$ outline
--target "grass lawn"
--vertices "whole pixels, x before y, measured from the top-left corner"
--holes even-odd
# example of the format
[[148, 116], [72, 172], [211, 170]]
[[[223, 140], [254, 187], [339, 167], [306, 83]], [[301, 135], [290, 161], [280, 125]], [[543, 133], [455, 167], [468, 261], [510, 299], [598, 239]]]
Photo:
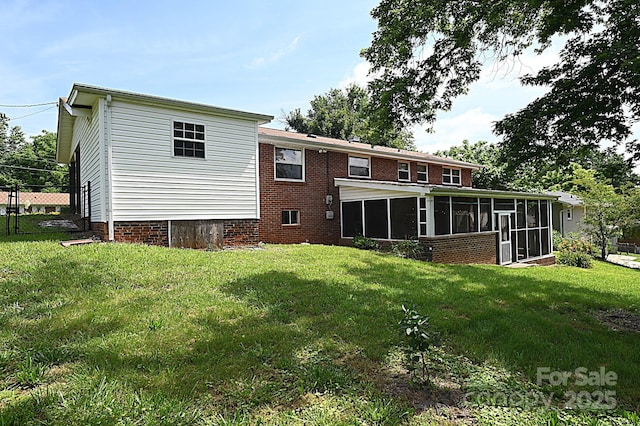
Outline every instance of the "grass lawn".
[[[120, 244], [96, 244], [63, 248], [50, 236], [51, 241], [17, 241], [7, 236], [0, 243], [0, 424], [261, 424], [378, 425], [409, 424], [637, 424], [640, 401], [640, 335], [631, 331], [613, 330], [597, 319], [601, 312], [637, 313], [640, 305], [640, 273], [598, 261], [590, 271], [567, 267], [508, 268], [479, 265], [458, 266], [423, 263], [349, 248], [317, 246], [267, 246], [261, 250], [206, 252]], [[430, 363], [434, 383], [425, 389], [410, 385], [403, 366], [398, 327], [403, 303], [429, 315], [443, 342]], [[538, 367], [553, 372], [597, 371], [616, 372], [615, 384], [581, 386], [581, 378], [572, 373], [565, 385], [553, 386], [546, 380], [536, 384]], [[616, 401], [615, 410], [593, 409], [604, 395]], [[552, 397], [546, 409], [540, 397]]]

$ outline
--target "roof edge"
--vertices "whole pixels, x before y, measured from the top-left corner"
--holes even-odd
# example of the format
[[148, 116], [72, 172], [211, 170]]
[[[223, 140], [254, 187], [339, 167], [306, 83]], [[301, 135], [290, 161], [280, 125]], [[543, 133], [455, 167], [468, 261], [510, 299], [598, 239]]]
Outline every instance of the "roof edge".
[[[312, 138], [308, 140], [304, 140], [294, 137], [289, 137], [285, 134], [279, 135], [267, 134], [259, 132], [259, 141], [266, 143], [273, 143], [282, 142], [302, 146], [322, 148], [330, 148], [335, 151], [358, 153], [396, 159], [412, 160], [442, 165], [468, 168], [474, 170], [481, 170], [484, 166], [478, 164], [442, 157], [416, 151], [398, 149], [397, 153], [387, 151], [383, 151], [354, 144], [350, 146], [344, 146], [326, 141], [321, 140], [324, 139], [333, 140], [344, 143], [349, 141], [337, 139], [322, 137], [322, 139]], [[304, 135], [300, 133], [291, 133], [297, 135]], [[276, 129], [267, 129], [270, 130], [278, 130]], [[286, 131], [280, 131], [286, 133]]]
[[270, 115], [219, 107], [212, 105], [158, 96], [139, 93], [116, 89], [107, 88], [81, 83], [74, 83], [69, 98], [71, 107], [77, 96], [73, 96], [76, 92], [80, 92], [97, 95], [110, 95], [132, 100], [137, 100], [142, 102], [162, 104], [188, 109], [202, 110], [216, 113], [222, 115], [255, 120], [260, 124], [265, 124], [271, 122], [275, 117]]

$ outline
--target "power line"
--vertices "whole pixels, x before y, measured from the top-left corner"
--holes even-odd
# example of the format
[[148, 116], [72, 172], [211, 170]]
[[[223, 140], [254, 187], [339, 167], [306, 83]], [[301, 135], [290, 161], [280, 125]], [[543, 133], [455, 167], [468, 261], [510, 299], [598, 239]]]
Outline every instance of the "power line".
[[28, 117], [44, 112], [52, 109], [56, 107], [55, 104], [54, 106], [29, 114], [17, 117], [11, 118], [9, 118], [10, 121], [14, 121], [19, 119]]
[[5, 104], [0, 104], [0, 107], [7, 108], [29, 108], [41, 106], [57, 104], [56, 100], [53, 102], [38, 103], [32, 104], [13, 105]]
[[25, 167], [21, 166], [5, 165], [1, 165], [0, 163], [0, 168], [5, 167], [3, 168], [8, 168], [25, 170], [36, 171], [55, 172], [68, 173], [68, 170], [58, 170], [44, 169]]

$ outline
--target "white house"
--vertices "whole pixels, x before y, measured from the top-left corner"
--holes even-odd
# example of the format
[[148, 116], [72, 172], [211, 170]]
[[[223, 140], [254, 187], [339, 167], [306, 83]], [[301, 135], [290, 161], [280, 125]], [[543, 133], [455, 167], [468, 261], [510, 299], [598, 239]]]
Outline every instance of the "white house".
[[586, 208], [583, 204], [580, 198], [575, 195], [565, 192], [555, 191], [557, 192], [548, 192], [547, 194], [558, 197], [557, 201], [552, 203], [552, 219], [553, 229], [557, 231], [564, 237], [571, 233], [581, 233], [582, 220], [586, 212]]
[[71, 209], [88, 219], [95, 233], [109, 241], [114, 240], [189, 247], [205, 247], [242, 242], [258, 242], [257, 224], [260, 217], [258, 169], [258, 125], [272, 121], [272, 116], [81, 84], [74, 84], [69, 97], [60, 99], [58, 111], [57, 162], [70, 164], [71, 184]]

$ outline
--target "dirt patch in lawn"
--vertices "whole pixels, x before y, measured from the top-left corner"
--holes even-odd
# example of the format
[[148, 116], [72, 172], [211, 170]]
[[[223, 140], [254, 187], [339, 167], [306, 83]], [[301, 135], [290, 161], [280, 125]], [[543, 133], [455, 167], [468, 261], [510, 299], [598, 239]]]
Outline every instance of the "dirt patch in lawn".
[[621, 309], [612, 309], [614, 310], [599, 311], [595, 312], [595, 317], [603, 324], [615, 331], [623, 331], [640, 332], [640, 313]]

